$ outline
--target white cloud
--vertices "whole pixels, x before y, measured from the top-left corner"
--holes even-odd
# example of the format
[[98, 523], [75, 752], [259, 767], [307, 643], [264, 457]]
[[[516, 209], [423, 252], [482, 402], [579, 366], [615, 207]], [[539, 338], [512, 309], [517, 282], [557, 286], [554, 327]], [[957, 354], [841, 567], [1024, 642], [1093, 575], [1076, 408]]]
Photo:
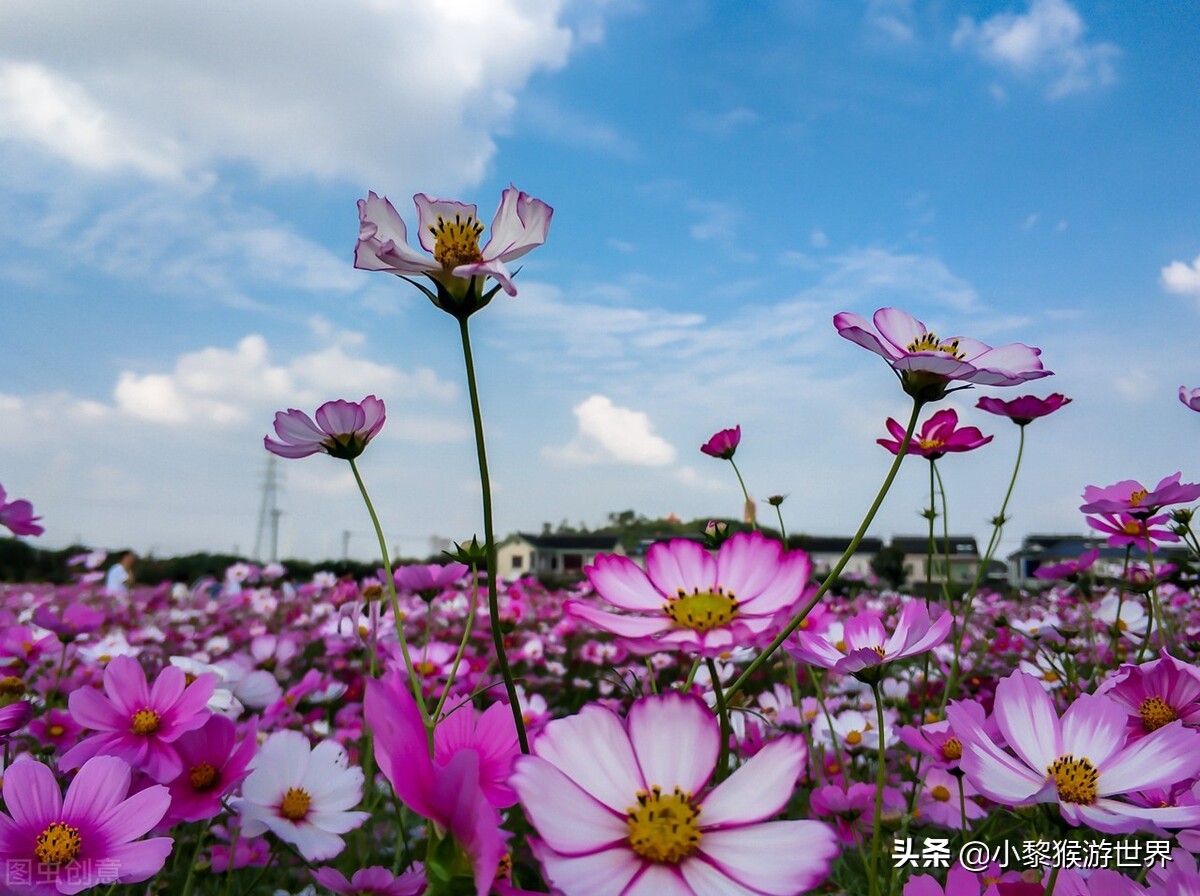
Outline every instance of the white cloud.
[[736, 209], [730, 203], [719, 201], [690, 200], [687, 204], [688, 211], [697, 216], [697, 220], [689, 227], [690, 236], [699, 241], [715, 241], [730, 242], [734, 240], [737, 217]]
[[[577, 40], [565, 22], [564, 0], [505, 0], [465, 4], [451, 0], [357, 0], [305, 9], [303, 16], [282, 0], [265, 0], [219, 16], [198, 7], [141, 0], [67, 6], [15, 0], [6, 4], [4, 29], [0, 34], [0, 134], [31, 143], [84, 168], [107, 170], [125, 166], [153, 178], [170, 179], [229, 161], [246, 161], [268, 176], [338, 178], [387, 186], [399, 176], [446, 191], [481, 179], [494, 152], [493, 134], [509, 123], [518, 95], [535, 72], [562, 68]], [[602, 36], [602, 14], [578, 19], [589, 40]]]
[[654, 433], [652, 423], [646, 413], [615, 405], [607, 396], [592, 395], [572, 409], [577, 419], [578, 429], [576, 436], [564, 446], [543, 449], [544, 456], [567, 464], [588, 464], [611, 462], [643, 466], [664, 466], [674, 461], [677, 452], [670, 444]]
[[1200, 255], [1189, 265], [1180, 261], [1174, 261], [1161, 269], [1161, 283], [1164, 289], [1173, 293], [1194, 296], [1200, 299]]
[[829, 247], [829, 240], [827, 235], [822, 228], [816, 228], [810, 233], [809, 242], [812, 247], [820, 249]]
[[896, 253], [882, 248], [866, 248], [849, 251], [833, 258], [834, 269], [825, 276], [823, 285], [829, 290], [861, 296], [869, 296], [875, 301], [909, 300], [923, 294], [926, 300], [958, 310], [966, 311], [976, 307], [979, 300], [977, 292], [967, 281], [955, 274], [937, 257], [926, 255]]
[[721, 136], [726, 136], [738, 129], [756, 123], [759, 119], [759, 115], [753, 110], [744, 106], [738, 106], [723, 112], [691, 112], [687, 117], [688, 124], [694, 129], [701, 132]]
[[912, 0], [867, 0], [866, 22], [873, 30], [898, 43], [909, 43], [915, 38], [915, 30], [913, 20]]
[[1053, 100], [1115, 82], [1114, 61], [1122, 51], [1110, 42], [1090, 42], [1085, 39], [1086, 25], [1077, 10], [1066, 0], [1031, 0], [1026, 14], [1003, 12], [979, 22], [967, 17], [962, 17], [952, 39], [953, 47], [972, 51], [989, 64], [1026, 78], [1047, 79], [1046, 96]]
[[[335, 344], [280, 364], [271, 362], [269, 346], [263, 337], [254, 333], [241, 339], [233, 350], [212, 346], [179, 356], [171, 373], [121, 371], [113, 395], [116, 409], [131, 417], [168, 426], [203, 424], [222, 426], [247, 422], [265, 413], [266, 408], [297, 405], [311, 413], [317, 405], [333, 398], [361, 399], [366, 394], [376, 394], [386, 400], [390, 396], [448, 402], [457, 396], [457, 385], [443, 380], [427, 367], [404, 371], [366, 359], [346, 349], [362, 341], [358, 334], [340, 334]], [[407, 428], [419, 441], [437, 440], [448, 435], [459, 438], [463, 430], [430, 420], [427, 425]], [[313, 327], [323, 329], [318, 320]]]

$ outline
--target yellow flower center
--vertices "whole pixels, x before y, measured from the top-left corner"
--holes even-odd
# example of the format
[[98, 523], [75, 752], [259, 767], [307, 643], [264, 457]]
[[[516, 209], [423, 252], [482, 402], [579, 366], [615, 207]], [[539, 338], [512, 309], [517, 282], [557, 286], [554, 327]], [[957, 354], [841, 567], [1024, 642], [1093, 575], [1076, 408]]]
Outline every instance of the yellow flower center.
[[715, 589], [707, 591], [696, 590], [690, 594], [680, 587], [678, 597], [668, 601], [663, 608], [677, 626], [703, 632], [725, 625], [738, 615], [738, 602], [731, 592], [727, 593], [718, 585]]
[[927, 332], [907, 345], [907, 352], [940, 352], [948, 355], [958, 360], [963, 360], [966, 354], [959, 349], [959, 342], [956, 338], [942, 343], [934, 332]]
[[1144, 729], [1148, 732], [1156, 731], [1178, 718], [1176, 712], [1162, 699], [1158, 697], [1150, 697], [1142, 702], [1139, 709]]
[[0, 679], [0, 696], [21, 697], [25, 692], [25, 686], [23, 682], [19, 677], [13, 676], [6, 676]]
[[1122, 529], [1125, 534], [1132, 536], [1138, 536], [1142, 534], [1143, 530], [1143, 526], [1141, 522], [1136, 520], [1128, 520], [1122, 524]]
[[414, 668], [419, 674], [427, 676], [433, 674], [437, 671], [436, 665], [429, 661], [423, 660], [414, 664]]
[[35, 853], [40, 863], [61, 866], [73, 861], [77, 858], [81, 850], [82, 842], [77, 828], [58, 822], [50, 824], [36, 839]]
[[844, 739], [847, 745], [852, 746], [856, 746], [862, 742], [863, 738], [862, 733], [857, 730], [852, 730], [847, 733]]
[[962, 759], [963, 749], [961, 741], [957, 738], [952, 737], [946, 740], [941, 747], [942, 757], [948, 761], [956, 761]]
[[213, 790], [218, 785], [220, 778], [218, 770], [206, 761], [190, 768], [189, 781], [194, 790], [201, 792], [207, 792]]
[[1097, 798], [1098, 771], [1087, 758], [1076, 759], [1071, 753], [1057, 759], [1048, 769], [1048, 776], [1054, 778], [1059, 799], [1065, 803], [1090, 804]]
[[653, 862], [677, 864], [695, 851], [701, 839], [701, 834], [697, 820], [700, 810], [692, 805], [690, 794], [677, 787], [672, 794], [663, 796], [660, 786], [654, 786], [649, 793], [641, 790], [637, 795], [637, 805], [626, 810], [630, 846], [639, 855]]
[[951, 797], [951, 793], [948, 788], [942, 785], [937, 785], [930, 789], [930, 796], [937, 801], [948, 802]]
[[454, 219], [450, 220], [439, 216], [435, 225], [431, 225], [429, 229], [435, 238], [434, 258], [447, 272], [460, 265], [480, 262], [482, 258], [479, 246], [479, 240], [484, 228], [473, 216], [468, 216], [464, 219], [460, 214], [455, 214]]
[[135, 734], [145, 736], [151, 735], [158, 731], [161, 719], [159, 713], [151, 709], [145, 708], [135, 713], [132, 720], [131, 730]]
[[1048, 670], [1043, 673], [1042, 677], [1042, 681], [1052, 684], [1060, 682], [1060, 676], [1052, 670]]
[[917, 444], [924, 450], [928, 451], [939, 450], [945, 446], [945, 441], [941, 439], [931, 439], [921, 438], [917, 440]]
[[1146, 498], [1148, 493], [1146, 489], [1141, 488], [1133, 491], [1130, 495], [1130, 504], [1134, 507], [1139, 507], [1144, 499]]
[[285, 795], [279, 810], [282, 817], [294, 822], [302, 820], [307, 816], [311, 802], [311, 796], [305, 790], [298, 788], [290, 788]]
[[63, 735], [65, 731], [64, 726], [57, 724], [51, 724], [48, 729], [48, 734], [52, 737], [59, 737]]

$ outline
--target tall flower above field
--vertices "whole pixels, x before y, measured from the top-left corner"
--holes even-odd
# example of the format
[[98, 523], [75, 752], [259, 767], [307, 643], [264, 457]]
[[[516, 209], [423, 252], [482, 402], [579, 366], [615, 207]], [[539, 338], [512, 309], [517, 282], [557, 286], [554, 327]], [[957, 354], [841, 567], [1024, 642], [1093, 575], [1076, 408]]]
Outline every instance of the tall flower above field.
[[[503, 192], [500, 205], [492, 221], [489, 238], [481, 249], [480, 242], [484, 229], [474, 204], [432, 198], [422, 192], [413, 197], [418, 213], [418, 238], [427, 255], [407, 245], [407, 226], [390, 201], [371, 192], [359, 203], [360, 231], [355, 253], [355, 268], [392, 273], [406, 279], [414, 275], [425, 275], [434, 285], [435, 292], [417, 284], [437, 306], [456, 316], [467, 316], [487, 304], [500, 287], [510, 295], [517, 295], [507, 263], [518, 259], [545, 241], [553, 212], [549, 205], [511, 186]], [[486, 278], [494, 279], [498, 285], [484, 292]]]
[[369, 394], [360, 402], [337, 400], [326, 402], [317, 409], [314, 422], [305, 412], [295, 409], [276, 412], [274, 427], [279, 440], [264, 436], [264, 444], [268, 451], [285, 458], [302, 458], [318, 453], [325, 453], [337, 458], [351, 460], [359, 456], [382, 427], [386, 418], [385, 402]]
[[873, 317], [874, 327], [858, 314], [845, 311], [834, 316], [834, 324], [840, 335], [878, 354], [889, 362], [906, 392], [921, 401], [935, 401], [945, 396], [952, 381], [983, 385], [1008, 386], [1051, 375], [1040, 362], [1040, 350], [1017, 342], [993, 347], [972, 338], [957, 336], [943, 340], [906, 312], [895, 308], [882, 308]]
[[[947, 408], [935, 413], [924, 424], [909, 444], [908, 453], [935, 460], [951, 452], [966, 452], [991, 442], [994, 436], [984, 436], [977, 427], [969, 426], [960, 428], [957, 414], [953, 409]], [[893, 439], [877, 439], [878, 443], [893, 454], [897, 454], [905, 437], [905, 428], [893, 418], [887, 418], [886, 426]]]
[[1200, 411], [1200, 388], [1189, 389], [1182, 385], [1179, 390], [1179, 397], [1181, 402], [1194, 411]]
[[1148, 517], [1164, 506], [1181, 503], [1189, 503], [1200, 498], [1200, 483], [1181, 483], [1181, 472], [1163, 478], [1152, 490], [1133, 480], [1124, 480], [1107, 487], [1088, 485], [1083, 494], [1084, 503], [1079, 509], [1084, 513], [1127, 514], [1138, 517]]
[[698, 543], [682, 539], [652, 545], [647, 553], [645, 572], [626, 556], [600, 555], [585, 571], [597, 595], [615, 607], [633, 614], [617, 615], [577, 600], [566, 601], [566, 612], [631, 641], [629, 647], [643, 654], [671, 648], [714, 658], [736, 646], [743, 646], [773, 629], [781, 614], [790, 613], [805, 594], [813, 565], [804, 551], [784, 551], [779, 543], [758, 533], [737, 533], [722, 545], [716, 558]]
[[990, 413], [1007, 417], [1020, 426], [1028, 425], [1033, 420], [1053, 413], [1073, 401], [1060, 393], [1054, 393], [1042, 399], [1029, 395], [1006, 401], [991, 397], [981, 397], [975, 407]]
[[840, 640], [833, 644], [827, 635], [804, 632], [797, 634], [795, 643], [787, 648], [796, 658], [808, 664], [868, 679], [877, 674], [885, 664], [921, 654], [941, 644], [949, 633], [952, 622], [951, 613], [943, 613], [935, 620], [931, 620], [929, 612], [920, 601], [911, 600], [906, 602], [894, 624], [889, 626], [876, 613], [864, 612], [853, 616], [844, 623]]
[[0, 524], [8, 528], [14, 534], [19, 536], [28, 535], [40, 535], [44, 532], [44, 528], [36, 522], [42, 518], [33, 516], [33, 508], [30, 502], [26, 500], [8, 501], [6, 491], [0, 485]]
[[768, 744], [718, 787], [704, 791], [718, 763], [720, 733], [717, 721], [699, 698], [670, 693], [638, 699], [624, 721], [609, 709], [590, 704], [577, 716], [550, 722], [535, 743], [532, 756], [519, 758], [511, 782], [541, 839], [531, 843], [554, 891], [570, 894], [615, 894], [635, 891], [669, 896], [745, 892], [782, 895], [805, 892], [825, 878], [840, 849], [832, 827], [810, 820], [767, 821], [786, 806], [806, 761], [806, 747], [799, 737], [783, 737]]

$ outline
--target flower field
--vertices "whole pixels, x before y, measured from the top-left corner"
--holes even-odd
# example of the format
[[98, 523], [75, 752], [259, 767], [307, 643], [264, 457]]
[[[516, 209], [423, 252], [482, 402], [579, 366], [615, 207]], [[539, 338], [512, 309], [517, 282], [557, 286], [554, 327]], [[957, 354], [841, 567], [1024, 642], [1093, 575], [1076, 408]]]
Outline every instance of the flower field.
[[[394, 205], [372, 192], [361, 203], [355, 266], [404, 279], [456, 322], [461, 340], [479, 465], [482, 532], [437, 566], [394, 566], [358, 458], [387, 433], [385, 400], [375, 395], [277, 412], [265, 450], [300, 463], [348, 464], [377, 537], [382, 562], [376, 576], [290, 582], [282, 567], [240, 565], [191, 586], [133, 586], [119, 564], [102, 577], [103, 556], [80, 555], [73, 585], [9, 584], [0, 590], [0, 735], [5, 743], [0, 827], [0, 890], [17, 894], [416, 894], [561, 893], [573, 896], [847, 893], [853, 896], [1200, 893], [1200, 692], [1197, 539], [1190, 523], [1200, 487], [1177, 472], [1153, 483], [1080, 484], [1082, 515], [1106, 546], [1038, 570], [1038, 588], [993, 587], [984, 575], [999, 549], [1030, 426], [1047, 427], [1072, 401], [1059, 393], [978, 399], [1016, 444], [1016, 462], [974, 581], [946, 584], [932, 570], [950, 567], [947, 497], [937, 464], [996, 440], [934, 405], [963, 388], [1021, 388], [1051, 375], [1036, 347], [940, 336], [899, 308], [833, 317], [834, 333], [882, 358], [911, 412], [879, 426], [892, 464], [848, 549], [825, 576], [787, 540], [783, 496], [769, 499], [778, 528], [712, 522], [702, 533], [652, 544], [641, 558], [602, 554], [567, 588], [499, 577], [490, 478], [468, 321], [500, 291], [517, 294], [513, 262], [546, 241], [553, 210], [509, 187], [486, 236], [475, 206], [417, 194], [419, 250]], [[906, 593], [841, 576], [905, 460], [929, 469], [927, 577]], [[730, 469], [744, 490], [740, 427], [720, 430], [699, 451]], [[0, 523], [22, 538], [42, 532], [32, 503], [0, 493]], [[1197, 390], [1182, 389], [1180, 414], [1200, 410]]]

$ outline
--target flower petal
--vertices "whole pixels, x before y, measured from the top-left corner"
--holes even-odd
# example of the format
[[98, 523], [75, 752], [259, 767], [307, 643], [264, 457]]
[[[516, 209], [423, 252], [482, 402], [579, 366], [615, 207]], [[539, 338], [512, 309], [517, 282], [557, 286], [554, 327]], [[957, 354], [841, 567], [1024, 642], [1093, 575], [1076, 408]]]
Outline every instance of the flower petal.
[[[516, 762], [514, 773], [509, 783], [516, 790], [531, 821], [547, 844], [558, 853], [572, 856], [592, 853], [609, 848], [628, 839], [629, 831], [624, 815], [607, 807], [572, 781], [549, 762], [537, 756], [523, 756]], [[637, 800], [630, 793], [630, 804]]]
[[784, 896], [809, 890], [828, 876], [832, 863], [842, 850], [834, 829], [824, 823], [807, 820], [789, 820], [750, 825], [725, 830], [704, 832], [700, 844], [700, 853], [715, 863], [716, 867], [742, 887], [756, 893]]
[[783, 809], [791, 798], [797, 780], [807, 761], [807, 749], [802, 738], [788, 736], [769, 743], [727, 779], [710, 792], [703, 800], [701, 819], [703, 828], [745, 824], [769, 818]]
[[631, 708], [626, 719], [629, 738], [647, 786], [661, 786], [667, 793], [677, 786], [689, 793], [699, 793], [714, 771], [719, 750], [720, 736], [718, 723], [705, 703], [698, 698], [671, 692], [663, 695], [641, 698]]
[[533, 752], [556, 767], [582, 789], [617, 813], [622, 813], [635, 803], [637, 792], [646, 788], [625, 727], [615, 713], [606, 708], [592, 704], [584, 707], [577, 715], [553, 721], [545, 727], [534, 743]]
[[701, 544], [683, 539], [676, 539], [666, 543], [656, 543], [648, 549], [646, 557], [646, 569], [652, 583], [664, 594], [674, 597], [681, 588], [688, 592], [710, 590], [716, 583], [716, 561]]

